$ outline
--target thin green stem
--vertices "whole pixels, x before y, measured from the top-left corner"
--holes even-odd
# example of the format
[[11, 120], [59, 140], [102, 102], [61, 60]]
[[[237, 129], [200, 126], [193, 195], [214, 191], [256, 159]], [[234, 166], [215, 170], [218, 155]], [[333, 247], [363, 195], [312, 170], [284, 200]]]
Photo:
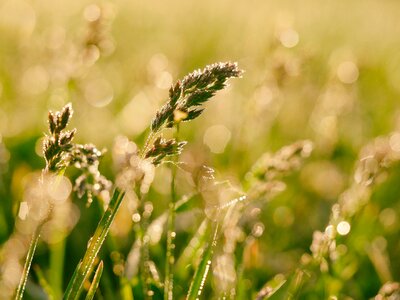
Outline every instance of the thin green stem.
[[[175, 262], [175, 236], [176, 238], [175, 225], [176, 212], [175, 208], [177, 200], [177, 195], [175, 185], [176, 174], [177, 170], [175, 165], [172, 165], [171, 170], [172, 170], [171, 183], [171, 200], [169, 204], [169, 208], [167, 236], [167, 246], [166, 261], [165, 270], [164, 293], [164, 300], [173, 300], [173, 270]], [[179, 129], [179, 124], [177, 124], [177, 128], [175, 134], [176, 139], [178, 139]]]
[[49, 280], [52, 287], [55, 295], [57, 299], [62, 298], [62, 289], [64, 270], [64, 262], [65, 252], [66, 240], [64, 237], [62, 240], [54, 244], [50, 245], [50, 271]]
[[166, 260], [165, 271], [164, 294], [164, 300], [173, 300], [173, 270], [175, 255], [174, 257], [174, 252], [175, 242], [174, 242], [176, 234], [174, 230], [175, 216], [174, 203], [170, 202], [169, 207], [168, 228], [167, 235], [167, 247]]
[[292, 278], [292, 280], [290, 284], [289, 289], [286, 294], [285, 297], [286, 300], [298, 299], [297, 298], [299, 293], [304, 283], [304, 279], [305, 273], [302, 269], [299, 268], [298, 270], [297, 268]]
[[144, 297], [146, 299], [151, 299], [151, 290], [150, 279], [151, 281], [148, 263], [150, 255], [149, 254], [149, 237], [147, 233], [148, 223], [148, 217], [144, 207], [145, 205], [145, 195], [141, 195], [139, 207], [140, 211], [139, 212], [141, 216], [141, 221], [139, 225], [139, 237], [141, 241], [140, 253], [141, 257], [140, 262], [141, 274], [140, 272], [143, 285]]
[[133, 296], [131, 283], [125, 278], [124, 277], [121, 286], [121, 296], [123, 300], [134, 300]]
[[65, 293], [64, 299], [77, 299], [82, 289], [83, 284], [90, 274], [94, 266], [96, 258], [103, 244], [116, 215], [124, 196], [124, 193], [116, 189], [107, 209], [104, 213], [96, 229], [94, 234], [91, 238], [86, 252], [83, 258], [77, 266]]
[[28, 251], [24, 266], [22, 275], [17, 289], [15, 299], [18, 300], [22, 299], [26, 285], [30, 269], [34, 255], [40, 236], [41, 226], [38, 226], [33, 233]]
[[186, 300], [194, 300], [199, 299], [203, 291], [210, 267], [214, 249], [217, 243], [217, 236], [218, 238], [220, 224], [216, 221], [213, 225], [213, 235], [212, 242], [208, 244], [204, 252], [198, 267], [195, 273], [192, 281], [190, 287]]
[[34, 265], [33, 268], [38, 278], [39, 285], [43, 288], [43, 290], [46, 294], [48, 300], [52, 300], [62, 298], [60, 297], [56, 297], [54, 292], [51, 286], [46, 279], [42, 271], [38, 265]]
[[[16, 292], [16, 296], [15, 299], [22, 299], [24, 292], [30, 269], [34, 255], [40, 236], [41, 231], [43, 224], [49, 220], [51, 213], [53, 209], [53, 205], [51, 204], [48, 211], [47, 217], [41, 221], [34, 231], [31, 240], [24, 266], [22, 275]], [[42, 171], [41, 180], [40, 178], [39, 184], [42, 185], [43, 183], [43, 177], [46, 172], [47, 171]], [[60, 174], [62, 174], [61, 171]]]
[[100, 262], [97, 268], [91, 284], [88, 292], [86, 296], [85, 300], [92, 300], [94, 297], [99, 285], [101, 276], [103, 271], [103, 261], [100, 261]]

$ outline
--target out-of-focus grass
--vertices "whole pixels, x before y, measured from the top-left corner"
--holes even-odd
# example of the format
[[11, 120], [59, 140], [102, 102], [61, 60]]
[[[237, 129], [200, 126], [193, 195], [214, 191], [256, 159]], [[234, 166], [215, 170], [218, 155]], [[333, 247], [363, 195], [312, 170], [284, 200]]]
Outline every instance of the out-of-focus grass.
[[[219, 178], [226, 178], [235, 184], [243, 182], [248, 169], [263, 152], [275, 150], [297, 139], [310, 138], [316, 145], [314, 154], [301, 170], [287, 178], [287, 190], [262, 207], [261, 212], [242, 226], [249, 233], [256, 223], [265, 227], [262, 235], [246, 247], [243, 285], [246, 297], [254, 294], [277, 273], [289, 274], [298, 267], [303, 253], [308, 252], [314, 230], [323, 230], [329, 221], [330, 207], [349, 185], [359, 149], [371, 139], [400, 129], [400, 51], [399, 2], [395, 1], [238, 1], [116, 1], [112, 2], [3, 0], [0, 4], [0, 238], [2, 245], [11, 235], [29, 174], [44, 167], [40, 138], [46, 127], [46, 112], [72, 101], [76, 113], [71, 125], [78, 128], [78, 141], [89, 142], [110, 149], [117, 135], [123, 134], [142, 145], [146, 130], [156, 110], [165, 101], [170, 83], [191, 70], [216, 61], [236, 60], [246, 72], [243, 79], [212, 101], [201, 118], [180, 132], [181, 138], [190, 142], [181, 159], [196, 165], [205, 163], [214, 167]], [[375, 295], [385, 280], [399, 280], [399, 170], [397, 165], [373, 191], [372, 199], [354, 220], [350, 234], [341, 238], [347, 254], [329, 273], [310, 279], [302, 297], [306, 299], [322, 299], [334, 294], [362, 300]], [[100, 288], [105, 298], [121, 294], [119, 266], [123, 263], [133, 242], [131, 211], [125, 206], [119, 216], [105, 251], [104, 268]], [[74, 199], [80, 210], [79, 221], [66, 240], [64, 277], [60, 289], [65, 288], [76, 264], [85, 251], [87, 240], [94, 230], [101, 213], [100, 203], [87, 208], [82, 200]], [[161, 166], [149, 196], [154, 202], [154, 215], [158, 216], [167, 209], [169, 186], [162, 179], [169, 175], [168, 169]], [[177, 254], [181, 252], [200, 223], [199, 214], [177, 217]], [[46, 243], [40, 243], [34, 260], [53, 283], [48, 259], [56, 255]], [[165, 237], [159, 244], [150, 246], [150, 254], [159, 267], [164, 265]], [[107, 177], [114, 177], [110, 150], [100, 164]], [[33, 279], [28, 286], [28, 297], [40, 299]], [[184, 193], [187, 185], [184, 174], [178, 174], [179, 193]], [[179, 283], [179, 276], [176, 286], [178, 294], [190, 286], [188, 282]], [[218, 281], [210, 280], [206, 293], [218, 288]], [[379, 256], [388, 261], [389, 274], [379, 262]], [[100, 12], [101, 22], [91, 22]]]

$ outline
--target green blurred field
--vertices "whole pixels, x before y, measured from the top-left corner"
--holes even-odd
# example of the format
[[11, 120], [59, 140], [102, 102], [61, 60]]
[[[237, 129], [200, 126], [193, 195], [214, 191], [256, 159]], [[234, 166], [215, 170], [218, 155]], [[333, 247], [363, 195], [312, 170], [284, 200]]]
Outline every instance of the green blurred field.
[[[167, 98], [170, 85], [190, 71], [218, 61], [236, 61], [245, 72], [243, 78], [231, 80], [229, 88], [216, 96], [199, 119], [181, 128], [180, 137], [189, 142], [181, 159], [213, 166], [219, 180], [227, 180], [240, 187], [248, 170], [263, 152], [272, 151], [300, 139], [311, 139], [316, 148], [301, 170], [286, 178], [287, 189], [269, 202], [255, 204], [262, 210], [259, 215], [242, 223], [244, 232], [249, 233], [255, 224], [263, 224], [264, 232], [246, 251], [242, 299], [252, 299], [265, 283], [277, 274], [291, 274], [298, 267], [303, 253], [308, 252], [314, 231], [323, 230], [328, 223], [331, 206], [351, 183], [359, 149], [376, 137], [400, 130], [400, 2], [392, 0], [284, 1], [207, 1], [44, 1], [0, 0], [0, 243], [4, 244], [12, 233], [28, 175], [44, 167], [40, 139], [46, 131], [47, 110], [57, 110], [70, 101], [75, 108], [71, 126], [77, 128], [77, 141], [110, 149], [117, 136], [125, 135], [142, 147], [152, 116]], [[400, 184], [400, 167], [396, 165], [380, 179], [367, 205], [353, 218], [350, 234], [339, 238], [346, 247], [346, 255], [329, 272], [310, 277], [299, 299], [335, 299], [328, 296], [336, 295], [340, 299], [368, 299], [375, 296], [385, 281], [400, 281]], [[84, 200], [73, 198], [80, 212], [79, 221], [64, 242], [40, 243], [34, 260], [42, 269], [50, 282], [65, 287], [100, 217], [101, 205], [95, 202], [87, 209]], [[100, 289], [105, 299], [126, 299], [120, 288], [122, 275], [115, 266], [122, 265], [133, 243], [131, 210], [124, 206], [102, 254], [106, 264]], [[181, 252], [201, 222], [202, 212], [200, 203], [194, 212], [177, 217], [177, 254]], [[154, 205], [154, 217], [168, 208], [168, 184], [163, 181], [169, 170], [161, 166], [149, 195]], [[163, 274], [165, 240], [164, 236], [159, 243], [151, 247], [151, 255]], [[29, 282], [26, 299], [45, 299], [34, 275]], [[218, 299], [218, 281], [211, 271], [204, 299]], [[108, 178], [114, 179], [111, 149], [102, 161], [101, 169]], [[176, 277], [176, 299], [183, 299], [189, 283]], [[190, 187], [185, 176], [178, 174], [178, 194], [184, 194]], [[101, 22], [93, 21], [100, 14]]]

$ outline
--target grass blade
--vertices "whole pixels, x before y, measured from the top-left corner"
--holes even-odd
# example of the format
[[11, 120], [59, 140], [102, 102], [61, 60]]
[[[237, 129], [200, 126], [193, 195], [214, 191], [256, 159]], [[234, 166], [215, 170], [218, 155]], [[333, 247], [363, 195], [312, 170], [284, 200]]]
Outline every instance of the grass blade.
[[124, 196], [124, 192], [122, 192], [116, 189], [111, 200], [107, 209], [104, 213], [98, 225], [94, 234], [90, 240], [88, 248], [85, 254], [83, 259], [79, 263], [73, 275], [65, 293], [64, 299], [74, 299], [78, 298], [83, 286], [84, 281], [86, 280], [94, 266], [95, 260], [107, 235], [113, 221]]
[[88, 300], [92, 300], [94, 297], [100, 282], [100, 280], [103, 270], [103, 261], [100, 261], [100, 262], [97, 268], [91, 284], [89, 290], [85, 299]]
[[34, 265], [33, 268], [38, 278], [39, 283], [40, 285], [43, 289], [46, 294], [48, 299], [51, 300], [56, 299], [55, 294], [52, 288], [49, 284], [44, 275], [42, 271], [38, 265]]
[[16, 293], [15, 299], [18, 300], [22, 299], [24, 292], [29, 273], [34, 254], [40, 237], [40, 233], [41, 227], [40, 225], [34, 232], [31, 241], [28, 251], [24, 266], [22, 275]]
[[213, 251], [217, 243], [217, 238], [220, 226], [218, 222], [214, 223], [213, 236], [212, 242], [208, 245], [204, 253], [197, 269], [195, 273], [186, 299], [189, 300], [196, 300], [202, 293], [211, 263], [211, 260], [213, 255]]
[[285, 299], [288, 300], [296, 299], [298, 298], [298, 294], [301, 289], [301, 288], [304, 283], [304, 277], [306, 274], [303, 270], [299, 269], [297, 269], [293, 275], [290, 283], [289, 288], [286, 294]]
[[49, 277], [48, 275], [50, 285], [51, 285], [54, 292], [55, 298], [60, 299], [62, 296], [64, 268], [65, 249], [66, 243], [66, 238], [63, 238], [62, 240], [54, 244], [50, 245], [50, 262]]
[[182, 252], [181, 256], [178, 259], [177, 264], [177, 268], [176, 268], [179, 273], [181, 277], [187, 272], [186, 266], [190, 263], [188, 262], [193, 261], [195, 256], [203, 245], [206, 245], [208, 237], [211, 231], [209, 219], [204, 219], [198, 228], [197, 232], [195, 233], [190, 241]]
[[271, 280], [264, 285], [262, 289], [258, 292], [256, 297], [255, 300], [259, 300], [270, 299], [286, 282], [286, 280], [284, 276], [277, 276]]

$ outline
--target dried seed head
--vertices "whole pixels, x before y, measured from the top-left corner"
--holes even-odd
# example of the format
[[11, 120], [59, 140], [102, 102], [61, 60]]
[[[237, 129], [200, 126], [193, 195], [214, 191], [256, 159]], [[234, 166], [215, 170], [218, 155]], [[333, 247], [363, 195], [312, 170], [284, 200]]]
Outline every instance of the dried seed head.
[[[321, 269], [326, 269], [327, 265], [327, 259], [333, 260], [337, 257], [336, 244], [336, 235], [347, 235], [351, 229], [350, 219], [367, 204], [371, 196], [373, 184], [376, 184], [379, 174], [392, 164], [400, 160], [400, 155], [396, 148], [390, 147], [390, 136], [388, 137], [378, 137], [371, 143], [365, 146], [360, 152], [360, 158], [356, 166], [353, 184], [339, 196], [337, 203], [333, 205], [329, 223], [323, 233], [318, 231], [314, 233], [313, 241], [310, 248], [313, 254], [314, 262], [320, 263]], [[374, 299], [386, 299], [380, 293]]]
[[74, 130], [63, 132], [61, 133], [59, 139], [59, 144], [60, 146], [65, 148], [69, 148], [69, 146], [71, 146], [72, 139], [73, 139], [76, 132], [76, 129], [72, 129]]
[[304, 159], [310, 155], [312, 151], [312, 143], [307, 140], [303, 141], [299, 141], [293, 144], [284, 147], [274, 154], [268, 153], [263, 154], [259, 160], [254, 164], [250, 172], [246, 176], [250, 182], [250, 187], [247, 193], [249, 199], [254, 199], [270, 197], [285, 190], [286, 186], [280, 179], [283, 176], [298, 169], [302, 163]]
[[94, 196], [99, 196], [104, 191], [109, 191], [111, 188], [111, 182], [106, 179], [98, 170], [100, 158], [103, 156], [104, 151], [100, 151], [92, 144], [81, 145], [71, 143], [77, 130], [64, 131], [73, 113], [71, 104], [67, 104], [60, 112], [49, 112], [48, 119], [50, 135], [45, 137], [43, 145], [43, 151], [46, 162], [46, 171], [57, 172], [71, 165], [81, 170], [83, 174], [77, 178], [74, 188], [80, 198], [87, 193], [89, 204]]
[[43, 145], [43, 150], [44, 156], [46, 160], [46, 170], [54, 172], [66, 167], [68, 165], [67, 160], [69, 150], [72, 148], [72, 140], [75, 134], [76, 130], [74, 129], [70, 131], [63, 132], [67, 125], [73, 113], [71, 104], [67, 104], [60, 112], [48, 112], [48, 123], [50, 135], [45, 137]]
[[51, 111], [49, 111], [48, 116], [48, 120], [49, 130], [51, 134], [54, 134], [55, 132], [55, 130], [57, 126], [57, 124], [55, 116]]
[[59, 131], [65, 129], [68, 124], [69, 121], [73, 114], [72, 106], [71, 103], [67, 103], [69, 104], [65, 105], [60, 113], [57, 113], [57, 118], [58, 116], [57, 123]]
[[394, 282], [388, 281], [390, 282], [386, 282], [380, 289], [378, 295], [377, 294], [374, 298], [375, 300], [394, 299], [392, 300], [400, 299], [400, 285], [398, 282]]
[[275, 154], [273, 156], [269, 153], [264, 154], [255, 164], [252, 169], [251, 174], [256, 178], [262, 180], [267, 178], [271, 180], [276, 178], [288, 172], [298, 169], [303, 159], [308, 157], [312, 151], [312, 143], [307, 140], [303, 141], [300, 141], [288, 146], [284, 147]]
[[[93, 196], [99, 196], [105, 194], [104, 191], [111, 191], [112, 183], [103, 176], [98, 169], [99, 167], [100, 161], [105, 151], [100, 151], [92, 144], [86, 144], [84, 145], [76, 144], [71, 151], [70, 159], [69, 163], [81, 170], [83, 174], [76, 179], [74, 189], [77, 193], [78, 197], [83, 197], [86, 193], [89, 205], [92, 201]], [[108, 200], [107, 198], [102, 200]]]
[[183, 148], [186, 144], [188, 142], [182, 141], [184, 142], [178, 142], [174, 139], [167, 140], [162, 138], [162, 136], [160, 136], [153, 142], [153, 147], [146, 152], [145, 157], [146, 158], [150, 158], [154, 159], [152, 161], [154, 165], [156, 165], [160, 164], [163, 158], [167, 156], [178, 155], [182, 152]]
[[[204, 111], [200, 107], [212, 97], [217, 91], [222, 89], [226, 86], [226, 82], [229, 78], [241, 76], [242, 72], [238, 67], [236, 63], [227, 62], [214, 64], [208, 66], [202, 70], [196, 70], [183, 78], [170, 88], [169, 93], [169, 99], [165, 105], [157, 112], [155, 117], [152, 122], [151, 129], [154, 132], [161, 130], [163, 126], [170, 127], [179, 122], [192, 120], [198, 117]], [[179, 117], [176, 116], [179, 111]]]

